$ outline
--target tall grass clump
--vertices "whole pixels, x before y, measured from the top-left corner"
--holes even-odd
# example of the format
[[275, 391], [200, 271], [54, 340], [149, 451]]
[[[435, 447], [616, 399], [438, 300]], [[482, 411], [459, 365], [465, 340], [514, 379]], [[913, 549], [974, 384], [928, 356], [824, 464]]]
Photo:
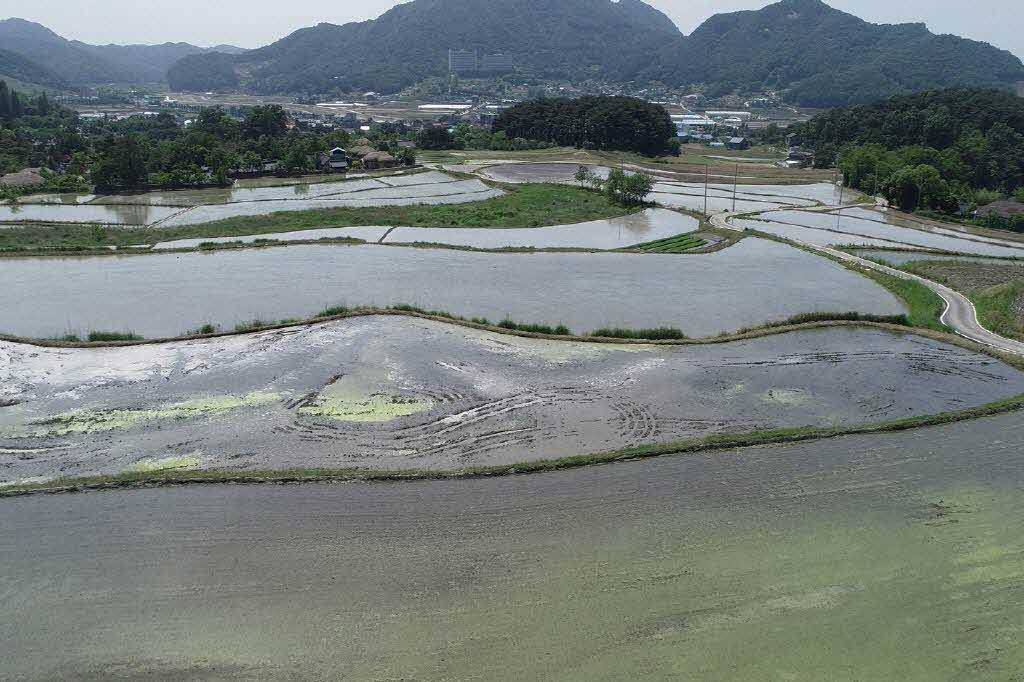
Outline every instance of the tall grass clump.
[[130, 341], [136, 341], [143, 340], [142, 336], [130, 331], [90, 331], [86, 339], [90, 342], [107, 342]]
[[613, 328], [602, 328], [595, 330], [589, 334], [589, 336], [600, 337], [630, 339], [653, 340], [683, 340], [688, 338], [679, 328], [667, 327], [631, 329], [627, 328], [611, 327]]

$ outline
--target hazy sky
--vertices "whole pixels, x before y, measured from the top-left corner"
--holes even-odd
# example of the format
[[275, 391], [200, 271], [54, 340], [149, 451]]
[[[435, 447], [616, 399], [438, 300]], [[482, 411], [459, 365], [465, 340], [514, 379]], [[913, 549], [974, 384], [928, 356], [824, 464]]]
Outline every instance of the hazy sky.
[[[93, 43], [108, 43], [185, 41], [202, 45], [230, 43], [246, 47], [256, 47], [273, 41], [298, 28], [322, 22], [339, 23], [374, 18], [399, 2], [395, 0], [148, 0], [0, 0], [0, 18], [16, 16], [43, 23], [64, 36]], [[1024, 29], [1018, 0], [827, 0], [835, 7], [878, 23], [925, 22], [935, 33], [951, 33], [986, 41], [1024, 57]], [[687, 33], [713, 13], [760, 8], [771, 0], [647, 0], [665, 12]]]

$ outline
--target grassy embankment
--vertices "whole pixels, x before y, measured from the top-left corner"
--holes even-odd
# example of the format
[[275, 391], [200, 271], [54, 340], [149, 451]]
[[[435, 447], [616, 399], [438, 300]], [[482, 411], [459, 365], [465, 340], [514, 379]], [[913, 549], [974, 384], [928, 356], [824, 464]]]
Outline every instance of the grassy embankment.
[[105, 227], [94, 225], [15, 225], [0, 231], [0, 252], [87, 251], [192, 238], [241, 236], [335, 227], [396, 225], [430, 227], [493, 227], [516, 228], [569, 224], [622, 216], [635, 212], [638, 208], [621, 206], [602, 194], [571, 186], [547, 184], [525, 184], [509, 188], [504, 196], [466, 204], [397, 206], [360, 208], [345, 207], [275, 213], [263, 216], [242, 216], [204, 224], [172, 227], [136, 228]]
[[130, 470], [115, 474], [62, 478], [49, 481], [14, 485], [0, 488], [0, 497], [38, 492], [67, 492], [180, 484], [223, 483], [257, 483], [266, 482], [289, 483], [321, 481], [390, 481], [475, 478], [546, 472], [670, 455], [684, 455], [749, 447], [821, 440], [850, 435], [895, 432], [992, 416], [1024, 408], [1024, 394], [961, 410], [851, 426], [810, 426], [750, 431], [743, 433], [726, 434], [655, 444], [646, 444], [605, 452], [515, 463], [507, 465], [471, 467], [455, 470], [378, 470], [357, 468], [333, 469], [303, 469], [248, 471], [172, 469], [160, 471], [144, 471]]
[[966, 295], [975, 306], [979, 320], [984, 327], [1005, 337], [1024, 340], [1024, 264], [1013, 263], [965, 261], [952, 259], [939, 261], [912, 261], [904, 264], [899, 268], [943, 284]]

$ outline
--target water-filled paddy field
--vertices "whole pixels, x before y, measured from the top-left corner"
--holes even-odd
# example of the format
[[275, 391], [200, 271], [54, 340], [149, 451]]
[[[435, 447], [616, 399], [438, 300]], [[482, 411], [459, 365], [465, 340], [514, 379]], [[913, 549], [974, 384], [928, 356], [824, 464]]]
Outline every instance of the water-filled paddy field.
[[[709, 183], [707, 205], [710, 212], [734, 210], [742, 212], [777, 209], [786, 206], [812, 206], [820, 203], [833, 204], [839, 201], [839, 191], [834, 185], [827, 183], [816, 183], [801, 185], [753, 185], [740, 183], [736, 185], [724, 183]], [[573, 182], [578, 166], [574, 164], [544, 163], [524, 163], [520, 164], [500, 164], [484, 168], [479, 172], [484, 176], [497, 181], [513, 183], [536, 182]], [[673, 181], [659, 176], [650, 200], [666, 206], [702, 211], [705, 204], [704, 195], [705, 187], [704, 183]], [[609, 168], [600, 166], [589, 166], [590, 170], [601, 177], [607, 177]], [[734, 192], [737, 199], [733, 203]]]
[[624, 248], [677, 235], [697, 231], [700, 222], [691, 216], [663, 209], [648, 209], [640, 213], [616, 218], [560, 226], [512, 229], [504, 228], [444, 228], [398, 227], [390, 231], [382, 243], [429, 242], [489, 249], [508, 247], [612, 249]]
[[377, 316], [214, 339], [106, 349], [51, 349], [0, 342], [0, 442], [0, 460], [6, 480], [127, 471], [162, 464], [257, 470], [297, 467], [450, 468], [584, 454], [640, 444], [783, 426], [862, 424], [966, 408], [1024, 393], [1024, 374], [990, 357], [910, 334], [847, 327], [813, 330], [705, 346], [619, 345], [526, 339], [403, 317]]
[[369, 226], [305, 230], [283, 233], [268, 233], [240, 237], [194, 238], [161, 242], [154, 245], [155, 250], [196, 247], [204, 243], [253, 242], [257, 240], [306, 241], [321, 239], [356, 238], [371, 242], [390, 243], [406, 243], [425, 242], [485, 249], [499, 249], [505, 247], [599, 249], [604, 250], [625, 248], [647, 242], [695, 231], [699, 228], [699, 221], [691, 216], [663, 209], [647, 209], [638, 213], [616, 218], [537, 228], [436, 228], [414, 227], [375, 227]]
[[215, 486], [1, 500], [0, 572], [7, 595], [0, 636], [5, 645], [4, 670], [15, 679], [411, 679], [856, 680], [864, 682], [1013, 679], [1024, 665], [1021, 621], [1024, 575], [1024, 434], [1019, 413], [908, 432], [624, 463], [543, 475], [389, 485]]
[[[885, 222], [884, 214], [858, 209], [847, 209], [840, 214], [785, 210], [763, 213], [754, 220], [733, 221], [741, 226], [821, 245], [845, 245], [925, 248], [998, 257], [1024, 257], [1024, 244], [959, 233], [941, 228], [930, 227], [927, 232], [921, 223], [918, 229]], [[869, 219], [864, 216], [877, 216], [878, 219]]]
[[579, 334], [605, 326], [646, 327], [673, 325], [692, 337], [712, 335], [812, 311], [898, 314], [905, 311], [900, 301], [879, 285], [828, 260], [779, 243], [758, 239], [745, 239], [733, 246], [711, 254], [685, 255], [602, 253], [547, 253], [507, 254], [375, 245], [298, 245], [271, 249], [70, 258], [14, 258], [4, 260], [0, 273], [0, 309], [5, 313], [0, 328], [6, 333], [40, 338], [96, 330], [131, 330], [150, 338], [177, 335], [207, 323], [230, 327], [255, 318], [270, 320], [311, 316], [327, 306], [410, 304], [471, 317], [566, 325]]
[[276, 212], [342, 207], [363, 207], [466, 203], [501, 196], [502, 192], [492, 188], [478, 180], [462, 180], [440, 172], [431, 172], [372, 178], [359, 178], [345, 181], [261, 187], [238, 187], [95, 196], [51, 195], [24, 198], [17, 204], [0, 207], [0, 224], [33, 221], [51, 223], [97, 223], [122, 226], [144, 226], [157, 224], [164, 226], [189, 225], [240, 216], [263, 215]]

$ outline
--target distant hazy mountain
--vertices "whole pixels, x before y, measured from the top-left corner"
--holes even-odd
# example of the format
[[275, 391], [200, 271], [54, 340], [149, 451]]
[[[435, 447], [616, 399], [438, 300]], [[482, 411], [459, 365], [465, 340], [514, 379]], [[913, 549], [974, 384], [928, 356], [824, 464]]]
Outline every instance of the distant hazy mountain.
[[0, 80], [9, 79], [14, 79], [21, 82], [54, 88], [66, 87], [66, 82], [58, 75], [23, 56], [0, 48]]
[[922, 24], [875, 25], [832, 8], [818, 0], [783, 0], [760, 10], [715, 15], [687, 37], [682, 35], [667, 17], [639, 0], [418, 0], [397, 6], [376, 20], [339, 26], [326, 23], [298, 31], [271, 45], [236, 56], [215, 52], [185, 57], [168, 71], [172, 88], [191, 90], [236, 89], [258, 93], [310, 93], [341, 89], [397, 90], [426, 77], [447, 74], [447, 49], [462, 48], [511, 55], [519, 66], [543, 77], [577, 79], [600, 76], [609, 80], [659, 80], [672, 85], [703, 84], [715, 93], [773, 88], [785, 91], [791, 100], [802, 104], [827, 106], [872, 100], [895, 93], [964, 84], [1005, 86], [1024, 79], [1024, 66], [1017, 57], [982, 42], [931, 34]]
[[[20, 19], [0, 20], [0, 45], [6, 51], [18, 54], [70, 84], [163, 82], [166, 78], [167, 70], [172, 64], [189, 55], [204, 53], [210, 50], [185, 43], [168, 43], [161, 45], [92, 45], [77, 41], [70, 41], [39, 24]], [[228, 46], [218, 46], [220, 50], [241, 50]]]

